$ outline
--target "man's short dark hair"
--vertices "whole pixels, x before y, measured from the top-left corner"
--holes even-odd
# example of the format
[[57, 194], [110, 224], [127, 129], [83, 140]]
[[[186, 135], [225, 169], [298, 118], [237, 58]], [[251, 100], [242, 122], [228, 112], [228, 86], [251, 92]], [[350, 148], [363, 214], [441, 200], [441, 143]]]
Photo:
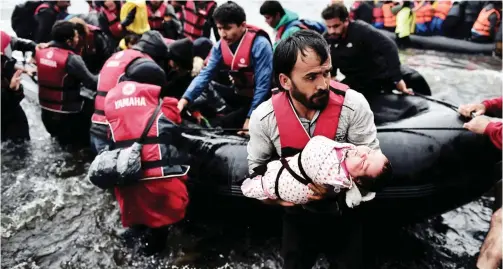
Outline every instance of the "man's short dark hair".
[[232, 1], [228, 1], [228, 2], [221, 5], [216, 8], [213, 14], [213, 18], [215, 22], [223, 25], [235, 24], [239, 26], [246, 20], [246, 15], [244, 9], [240, 6]]
[[261, 5], [260, 10], [260, 14], [264, 16], [265, 15], [274, 16], [278, 13], [280, 14], [280, 18], [281, 17], [286, 14], [282, 6], [279, 2], [280, 1], [271, 0], [267, 0]]
[[389, 160], [384, 164], [384, 166], [381, 172], [378, 176], [374, 177], [365, 176], [359, 177], [358, 178], [359, 183], [357, 185], [363, 189], [369, 191], [376, 192], [380, 191], [385, 187], [390, 184], [393, 178], [393, 168]]
[[302, 30], [296, 32], [284, 40], [280, 41], [274, 52], [273, 59], [273, 63], [274, 77], [278, 85], [280, 85], [279, 80], [279, 75], [282, 73], [290, 76], [298, 57], [299, 53], [305, 57], [307, 49], [312, 49], [319, 57], [320, 64], [325, 63], [329, 57], [329, 45], [322, 35], [312, 30]]
[[325, 20], [335, 19], [337, 18], [341, 20], [341, 21], [345, 21], [348, 17], [349, 16], [347, 8], [341, 3], [334, 3], [325, 8], [322, 12], [322, 18]]
[[73, 40], [73, 39], [75, 35], [76, 26], [73, 22], [65, 21], [59, 21], [54, 24], [54, 25], [51, 32], [52, 39], [55, 41], [63, 43], [67, 41], [68, 40]]

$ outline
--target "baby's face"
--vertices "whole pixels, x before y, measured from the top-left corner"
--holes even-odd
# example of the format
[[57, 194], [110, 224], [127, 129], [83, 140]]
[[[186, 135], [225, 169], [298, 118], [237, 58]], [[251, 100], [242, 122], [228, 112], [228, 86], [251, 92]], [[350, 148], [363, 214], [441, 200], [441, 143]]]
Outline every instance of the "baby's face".
[[347, 154], [347, 157], [345, 161], [348, 172], [352, 177], [368, 176], [373, 178], [378, 176], [382, 171], [387, 159], [381, 152], [377, 150], [373, 150], [366, 146], [358, 146], [354, 149], [350, 149]]

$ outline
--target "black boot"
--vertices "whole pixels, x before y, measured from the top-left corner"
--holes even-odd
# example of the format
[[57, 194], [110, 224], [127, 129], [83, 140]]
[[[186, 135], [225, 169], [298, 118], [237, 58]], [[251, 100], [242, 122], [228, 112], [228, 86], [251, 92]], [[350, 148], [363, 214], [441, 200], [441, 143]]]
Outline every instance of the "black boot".
[[165, 249], [168, 235], [169, 234], [170, 226], [165, 226], [157, 228], [148, 228], [145, 234], [144, 241], [143, 239], [140, 248], [140, 252], [146, 256], [150, 256], [161, 252]]

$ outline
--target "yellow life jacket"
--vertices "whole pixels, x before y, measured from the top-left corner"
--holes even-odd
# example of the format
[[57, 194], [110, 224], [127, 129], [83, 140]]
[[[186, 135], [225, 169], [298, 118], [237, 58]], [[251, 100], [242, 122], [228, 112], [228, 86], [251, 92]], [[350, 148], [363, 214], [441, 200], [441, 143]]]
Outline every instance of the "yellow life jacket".
[[130, 11], [136, 8], [136, 12], [134, 21], [126, 27], [126, 30], [140, 35], [150, 30], [150, 26], [148, 20], [148, 12], [145, 0], [127, 0], [125, 4], [122, 7], [120, 13], [120, 20], [122, 21], [126, 18]]

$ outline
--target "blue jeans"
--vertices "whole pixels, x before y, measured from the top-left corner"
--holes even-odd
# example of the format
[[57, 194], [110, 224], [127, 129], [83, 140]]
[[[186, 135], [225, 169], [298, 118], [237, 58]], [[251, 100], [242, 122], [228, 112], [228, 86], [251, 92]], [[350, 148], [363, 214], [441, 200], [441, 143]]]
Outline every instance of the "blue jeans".
[[91, 133], [90, 136], [90, 146], [94, 153], [98, 154], [104, 149], [108, 146], [112, 146], [112, 142], [106, 139], [104, 139]]

